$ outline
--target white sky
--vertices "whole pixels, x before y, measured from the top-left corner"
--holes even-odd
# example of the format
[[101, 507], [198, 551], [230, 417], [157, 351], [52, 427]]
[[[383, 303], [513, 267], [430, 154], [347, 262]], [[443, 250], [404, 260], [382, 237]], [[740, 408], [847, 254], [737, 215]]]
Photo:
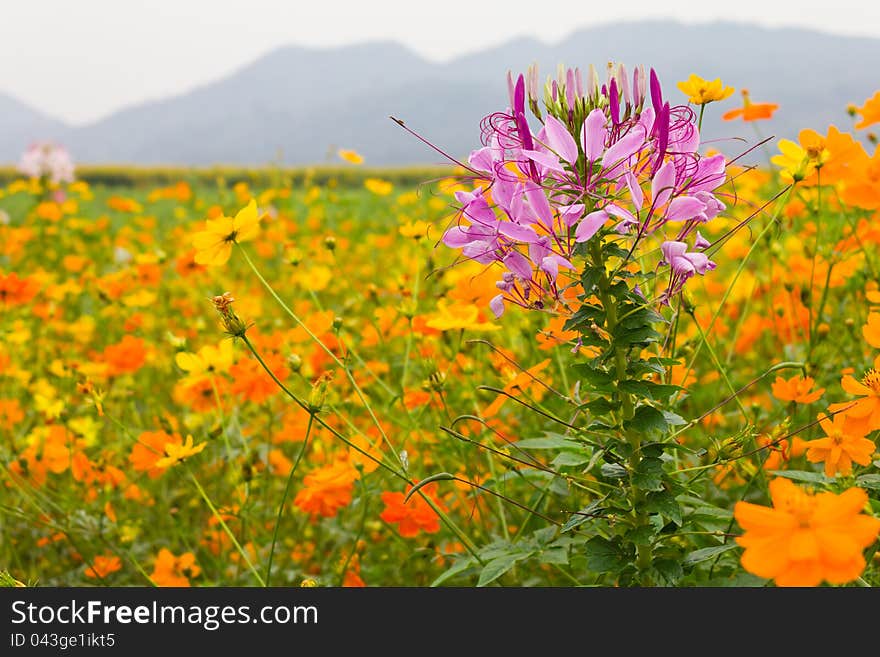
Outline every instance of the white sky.
[[551, 43], [586, 25], [645, 18], [673, 18], [689, 22], [720, 20], [748, 21], [766, 26], [790, 25], [815, 28], [836, 33], [880, 37], [880, 3], [816, 0], [773, 2], [766, 0], [675, 0], [663, 3], [657, 0], [549, 0], [431, 0], [109, 0], [0, 0], [0, 90], [49, 114], [74, 123], [87, 123], [124, 106], [186, 90], [197, 84], [218, 78], [276, 47], [289, 44], [324, 47], [382, 39], [398, 40], [430, 59], [442, 60], [497, 44], [516, 36], [529, 35]]

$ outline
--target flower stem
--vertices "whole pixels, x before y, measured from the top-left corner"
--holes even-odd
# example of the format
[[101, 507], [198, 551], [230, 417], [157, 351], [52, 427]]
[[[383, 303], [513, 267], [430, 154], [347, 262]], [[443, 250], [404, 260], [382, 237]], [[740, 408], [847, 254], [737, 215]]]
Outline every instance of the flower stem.
[[213, 503], [200, 483], [191, 470], [186, 466], [191, 479], [196, 487], [199, 493], [208, 506], [213, 515], [229, 538], [255, 578], [260, 586], [266, 586], [265, 582], [238, 541]]
[[309, 418], [303, 444], [300, 450], [288, 476], [283, 494], [278, 509], [268, 559], [265, 581], [267, 588], [270, 584], [272, 567], [275, 549], [283, 512], [288, 498], [293, 478], [302, 459], [308, 448], [310, 435], [314, 421], [315, 414], [311, 411]]

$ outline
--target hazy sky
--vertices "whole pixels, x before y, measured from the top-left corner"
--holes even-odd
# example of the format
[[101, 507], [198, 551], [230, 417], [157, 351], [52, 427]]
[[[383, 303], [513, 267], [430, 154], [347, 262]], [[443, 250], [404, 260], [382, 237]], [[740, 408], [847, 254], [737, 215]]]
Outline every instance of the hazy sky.
[[797, 2], [680, 0], [670, 3], [648, 0], [605, 1], [579, 0], [437, 0], [430, 2], [413, 0], [99, 0], [0, 0], [0, 90], [56, 117], [75, 123], [87, 123], [126, 105], [179, 92], [221, 76], [276, 47], [288, 44], [324, 47], [378, 39], [395, 39], [431, 59], [446, 59], [524, 34], [553, 42], [586, 25], [652, 17], [674, 18], [690, 22], [717, 20], [749, 21], [766, 26], [805, 26], [838, 33], [880, 37], [880, 3], [802, 0]]

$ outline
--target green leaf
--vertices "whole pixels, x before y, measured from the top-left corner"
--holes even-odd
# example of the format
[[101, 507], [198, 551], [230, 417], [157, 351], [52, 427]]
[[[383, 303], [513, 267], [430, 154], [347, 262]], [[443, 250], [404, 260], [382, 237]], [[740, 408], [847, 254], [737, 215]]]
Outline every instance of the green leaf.
[[584, 523], [592, 519], [594, 514], [601, 509], [601, 500], [595, 500], [576, 513], [573, 513], [562, 527], [561, 529], [561, 533], [566, 533], [578, 527]]
[[823, 473], [807, 471], [787, 470], [789, 471], [771, 471], [772, 474], [797, 481], [801, 481], [815, 484], [826, 485], [833, 481], [827, 477]]
[[685, 567], [691, 567], [698, 563], [706, 561], [738, 547], [737, 543], [727, 543], [729, 544], [720, 545], [698, 549], [687, 554], [682, 562]]
[[643, 404], [636, 409], [633, 417], [625, 423], [625, 428], [629, 431], [634, 431], [649, 436], [656, 434], [662, 434], [667, 430], [668, 426], [666, 419], [663, 413], [657, 409]]
[[580, 450], [584, 448], [581, 444], [558, 434], [549, 433], [542, 437], [526, 439], [513, 443], [514, 446], [521, 449], [530, 449], [534, 450], [549, 449], [576, 450]]
[[632, 477], [632, 485], [642, 490], [655, 491], [663, 489], [663, 461], [658, 458], [642, 458], [637, 468]]
[[675, 413], [668, 411], [661, 411], [668, 425], [673, 426], [679, 426], [686, 425], [687, 421], [679, 415]]
[[644, 344], [657, 341], [662, 337], [656, 330], [649, 326], [641, 326], [633, 328], [627, 328], [621, 325], [617, 325], [612, 333], [613, 342], [619, 345], [628, 346], [638, 344]]
[[665, 318], [648, 306], [642, 306], [635, 310], [636, 306], [633, 304], [628, 304], [619, 309], [624, 318], [619, 323], [626, 328], [633, 328], [665, 322]]
[[659, 579], [670, 586], [674, 585], [683, 577], [683, 570], [680, 562], [673, 559], [660, 559], [653, 562], [653, 570], [659, 575]]
[[619, 572], [628, 564], [633, 556], [621, 548], [619, 544], [600, 537], [594, 537], [585, 544], [586, 559], [588, 568], [599, 573], [612, 573]]
[[569, 560], [568, 554], [568, 550], [560, 547], [561, 548], [553, 548], [542, 551], [539, 556], [539, 561], [542, 563], [559, 564], [567, 564]]
[[631, 379], [618, 383], [619, 390], [645, 398], [658, 401], [665, 401], [673, 394], [681, 389], [679, 386], [660, 384], [647, 380], [635, 380]]
[[572, 366], [585, 385], [591, 390], [599, 392], [613, 392], [615, 387], [614, 384], [614, 377], [611, 373], [591, 367], [588, 363], [579, 363]]
[[880, 475], [874, 474], [864, 474], [856, 478], [856, 483], [860, 486], [872, 490], [880, 490]]
[[614, 403], [603, 397], [599, 397], [582, 406], [595, 416], [601, 416], [606, 415], [616, 410], [621, 405], [618, 403]]
[[611, 463], [605, 463], [601, 466], [600, 471], [602, 476], [611, 479], [622, 478], [627, 476], [627, 470], [622, 465]]
[[672, 494], [667, 491], [650, 493], [646, 498], [645, 510], [650, 513], [658, 513], [673, 522], [680, 527], [682, 524], [682, 513], [680, 505]]
[[551, 465], [558, 467], [573, 467], [583, 465], [589, 462], [591, 454], [585, 451], [581, 453], [577, 453], [569, 451], [563, 451], [551, 461]]
[[430, 587], [435, 587], [440, 585], [448, 580], [453, 578], [465, 572], [474, 567], [475, 563], [471, 558], [460, 560], [454, 565], [439, 576], [430, 584]]
[[521, 554], [507, 554], [491, 560], [484, 567], [481, 572], [477, 585], [479, 587], [485, 586], [499, 578], [507, 572], [519, 561], [526, 556]]
[[637, 545], [649, 545], [657, 533], [656, 528], [649, 524], [634, 528], [625, 534], [625, 539]]

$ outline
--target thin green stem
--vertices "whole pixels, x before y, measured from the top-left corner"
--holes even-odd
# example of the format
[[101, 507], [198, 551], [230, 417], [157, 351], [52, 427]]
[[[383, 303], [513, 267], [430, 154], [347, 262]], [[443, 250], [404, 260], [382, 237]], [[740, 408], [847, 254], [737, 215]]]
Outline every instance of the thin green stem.
[[185, 466], [188, 473], [199, 493], [209, 508], [211, 512], [229, 538], [255, 578], [259, 585], [265, 587], [266, 583], [253, 564], [249, 557], [236, 538], [198, 480], [186, 464]]
[[315, 415], [313, 411], [309, 416], [303, 444], [291, 469], [288, 475], [282, 498], [279, 504], [269, 553], [265, 581], [265, 587], [270, 585], [273, 560], [278, 535], [285, 506], [287, 501], [294, 476], [301, 461], [308, 448], [310, 436]]

